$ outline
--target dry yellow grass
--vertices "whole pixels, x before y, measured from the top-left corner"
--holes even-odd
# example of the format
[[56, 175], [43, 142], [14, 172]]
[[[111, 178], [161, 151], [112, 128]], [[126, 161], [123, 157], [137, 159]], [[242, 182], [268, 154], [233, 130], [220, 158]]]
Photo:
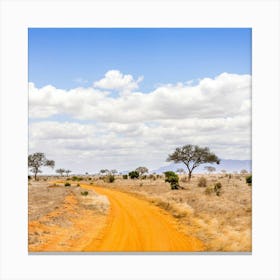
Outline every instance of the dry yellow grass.
[[180, 185], [185, 189], [181, 190], [170, 190], [170, 185], [161, 178], [154, 180], [147, 179], [143, 180], [124, 180], [119, 176], [113, 184], [106, 183], [96, 177], [93, 184], [111, 188], [115, 188], [138, 196], [146, 199], [157, 206], [171, 213], [179, 222], [186, 234], [191, 235], [201, 240], [207, 246], [206, 251], [243, 252], [251, 252], [251, 220], [252, 216], [251, 195], [252, 187], [247, 185], [245, 181], [245, 176], [237, 175], [233, 175], [231, 179], [224, 175], [204, 175], [207, 180], [207, 185], [211, 187], [217, 182], [221, 182], [222, 186], [221, 196], [217, 196], [214, 192], [210, 194], [205, 193], [205, 188], [198, 187], [198, 179], [203, 175], [195, 175], [192, 179], [190, 183], [186, 182], [184, 176], [180, 176]]

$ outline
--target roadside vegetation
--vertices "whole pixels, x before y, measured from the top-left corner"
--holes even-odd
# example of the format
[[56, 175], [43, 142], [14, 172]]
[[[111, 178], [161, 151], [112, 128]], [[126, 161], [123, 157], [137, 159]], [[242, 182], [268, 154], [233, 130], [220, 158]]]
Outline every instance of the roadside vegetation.
[[[220, 164], [220, 159], [206, 147], [202, 148], [194, 145], [187, 145], [177, 148], [168, 156], [167, 161], [172, 161], [176, 163], [184, 163], [187, 168], [178, 168], [175, 172], [170, 170], [160, 174], [151, 173], [146, 166], [140, 166], [123, 174], [114, 169], [101, 169], [97, 174], [91, 174], [87, 171], [83, 174], [73, 174], [70, 169], [60, 167], [55, 170], [56, 175], [42, 176], [42, 167], [55, 168], [54, 160], [47, 159], [44, 153], [35, 153], [28, 156], [28, 165], [30, 173], [28, 177], [29, 186], [33, 189], [40, 181], [42, 185], [48, 184], [48, 197], [59, 188], [64, 188], [68, 195], [74, 192], [84, 202], [91, 197], [89, 191], [82, 188], [86, 184], [114, 189], [125, 192], [146, 200], [168, 212], [179, 221], [182, 231], [192, 235], [203, 241], [209, 251], [251, 251], [251, 219], [252, 215], [251, 196], [252, 176], [245, 168], [239, 172], [229, 172], [225, 170], [217, 171], [213, 164]], [[210, 164], [204, 167], [204, 174], [197, 174], [192, 171], [202, 164]], [[52, 181], [56, 183], [47, 183]]]

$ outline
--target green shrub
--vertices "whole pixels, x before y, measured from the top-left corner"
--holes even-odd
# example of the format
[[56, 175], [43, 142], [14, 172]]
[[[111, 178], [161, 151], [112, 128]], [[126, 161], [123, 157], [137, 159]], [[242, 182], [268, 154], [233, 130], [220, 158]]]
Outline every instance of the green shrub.
[[126, 180], [127, 178], [128, 180], [128, 175], [126, 174], [121, 177]]
[[250, 175], [246, 177], [246, 183], [249, 185], [253, 184], [252, 183], [252, 175]]
[[198, 181], [198, 187], [207, 187], [207, 181], [205, 177], [200, 177]]
[[222, 184], [219, 182], [217, 182], [214, 186], [214, 190], [217, 196], [220, 196], [221, 192]]
[[78, 179], [78, 177], [77, 176], [73, 176], [72, 179], [72, 181], [74, 181]]
[[130, 173], [128, 174], [131, 179], [138, 179], [139, 177], [139, 172], [135, 171], [130, 171], [132, 172], [128, 172]]
[[175, 172], [171, 171], [166, 171], [165, 173], [164, 171], [165, 177], [165, 182], [166, 182], [170, 183], [171, 187], [172, 190], [177, 189], [179, 189], [179, 178], [177, 174]]
[[81, 192], [81, 195], [86, 196], [88, 195], [88, 191], [83, 191], [85, 192]]
[[108, 174], [108, 181], [109, 183], [113, 183], [115, 180], [115, 179], [114, 175], [110, 174], [109, 176]]
[[91, 176], [90, 178], [89, 176], [88, 180], [92, 180]]
[[68, 187], [72, 185], [68, 182], [66, 182], [65, 185], [65, 187]]

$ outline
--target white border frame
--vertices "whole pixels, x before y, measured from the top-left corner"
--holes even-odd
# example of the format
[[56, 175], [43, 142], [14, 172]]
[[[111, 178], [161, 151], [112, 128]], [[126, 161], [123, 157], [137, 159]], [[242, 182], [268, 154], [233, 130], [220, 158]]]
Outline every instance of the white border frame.
[[[1, 83], [1, 200], [0, 279], [7, 279], [164, 279], [280, 279], [279, 265], [280, 261], [279, 254], [279, 185], [279, 78], [279, 32], [279, 1], [273, 0], [226, 0], [216, 1], [210, 0], [170, 1], [159, 0], [113, 1], [52, 1], [0, 0], [1, 40]], [[127, 27], [253, 27], [253, 181], [253, 255], [53, 255], [28, 255], [27, 248], [27, 89], [27, 27]]]

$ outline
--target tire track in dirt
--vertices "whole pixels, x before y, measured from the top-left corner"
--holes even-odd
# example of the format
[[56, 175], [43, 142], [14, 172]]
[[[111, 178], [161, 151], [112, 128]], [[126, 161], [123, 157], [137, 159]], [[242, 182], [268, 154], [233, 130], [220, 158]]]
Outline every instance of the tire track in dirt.
[[81, 187], [89, 190], [93, 190], [102, 195], [106, 195], [110, 202], [110, 209], [106, 226], [101, 233], [99, 238], [95, 239], [86, 246], [82, 251], [95, 252], [185, 252], [202, 251], [205, 249], [203, 243], [194, 237], [188, 236], [178, 230], [176, 221], [170, 214], [146, 201], [135, 197], [126, 193], [106, 188], [82, 184]]

